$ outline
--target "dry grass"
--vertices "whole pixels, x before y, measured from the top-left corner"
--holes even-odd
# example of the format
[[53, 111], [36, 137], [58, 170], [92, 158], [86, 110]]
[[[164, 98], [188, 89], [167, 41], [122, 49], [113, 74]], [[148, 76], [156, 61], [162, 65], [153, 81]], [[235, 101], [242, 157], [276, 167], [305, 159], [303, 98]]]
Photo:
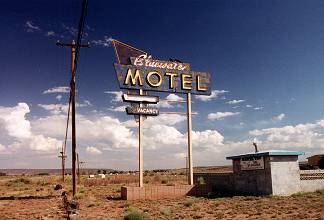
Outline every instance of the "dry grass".
[[[320, 191], [313, 193], [303, 193], [287, 197], [270, 196], [260, 197], [247, 196], [249, 197], [238, 196], [226, 198], [215, 198], [211, 199], [205, 198], [186, 197], [177, 199], [167, 199], [152, 201], [127, 201], [119, 200], [120, 194], [120, 187], [125, 184], [124, 180], [130, 185], [136, 185], [136, 176], [128, 175], [120, 175], [114, 177], [112, 176], [108, 179], [103, 179], [89, 180], [83, 176], [78, 186], [78, 192], [74, 198], [80, 203], [80, 208], [78, 212], [80, 219], [320, 219], [324, 219], [324, 191]], [[68, 194], [69, 199], [71, 199], [71, 180], [69, 176], [64, 184], [62, 184], [58, 176], [36, 176], [32, 177], [0, 177], [0, 198], [12, 196], [18, 197], [35, 196], [45, 197], [42, 199], [34, 199], [0, 200], [0, 213], [1, 219], [64, 219], [64, 211], [62, 208], [62, 190], [54, 190], [55, 185], [60, 183]], [[185, 182], [185, 178], [181, 175], [174, 176], [174, 175], [157, 174], [151, 175], [149, 174], [145, 176], [148, 184], [160, 184], [164, 178], [168, 180], [166, 184], [181, 184]], [[50, 194], [53, 198], [44, 198]]]

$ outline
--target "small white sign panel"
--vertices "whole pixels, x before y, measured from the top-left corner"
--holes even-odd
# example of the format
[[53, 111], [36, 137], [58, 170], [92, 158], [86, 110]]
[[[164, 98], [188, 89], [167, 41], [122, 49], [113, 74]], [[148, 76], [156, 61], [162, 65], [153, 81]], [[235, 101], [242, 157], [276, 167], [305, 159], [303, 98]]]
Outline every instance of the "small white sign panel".
[[249, 157], [247, 158], [241, 158], [240, 164], [241, 166], [241, 170], [255, 170], [264, 169], [264, 161], [263, 157]]

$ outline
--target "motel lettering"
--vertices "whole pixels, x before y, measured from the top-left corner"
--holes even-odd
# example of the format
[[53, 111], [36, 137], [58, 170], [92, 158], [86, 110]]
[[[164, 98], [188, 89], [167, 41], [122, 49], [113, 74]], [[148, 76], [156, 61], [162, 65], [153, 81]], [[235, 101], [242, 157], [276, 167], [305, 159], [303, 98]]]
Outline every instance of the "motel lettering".
[[[143, 66], [127, 65], [115, 64], [115, 68], [120, 87], [124, 89], [141, 89], [151, 91], [167, 92], [184, 93], [188, 93], [204, 95], [210, 95], [210, 90], [209, 86], [210, 82], [210, 77], [209, 73], [178, 70], [173, 69], [172, 71], [166, 68], [153, 67], [147, 66], [143, 64]], [[186, 67], [185, 65], [180, 68]]]

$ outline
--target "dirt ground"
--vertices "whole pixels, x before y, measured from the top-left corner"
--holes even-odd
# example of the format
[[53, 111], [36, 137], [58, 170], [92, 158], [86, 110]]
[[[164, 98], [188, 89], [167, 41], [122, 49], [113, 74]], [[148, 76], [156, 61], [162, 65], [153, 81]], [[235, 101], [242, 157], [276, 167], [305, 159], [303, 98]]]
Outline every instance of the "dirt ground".
[[[74, 218], [81, 219], [324, 219], [324, 191], [320, 191], [313, 193], [296, 194], [288, 197], [266, 196], [262, 197], [244, 196], [240, 196], [217, 198], [204, 198], [186, 197], [178, 199], [167, 199], [152, 201], [126, 201], [120, 200], [120, 187], [125, 184], [130, 185], [134, 185], [136, 180], [133, 176], [119, 175], [118, 177], [111, 176], [103, 180], [100, 179], [92, 180], [83, 177], [77, 187], [78, 192], [73, 199], [79, 203], [79, 209], [77, 209]], [[71, 201], [71, 180], [67, 179], [63, 185], [60, 179], [58, 176], [26, 176], [22, 177], [0, 177], [0, 219], [67, 219], [67, 211], [64, 206], [62, 192], [66, 191], [68, 195], [68, 200]], [[185, 176], [178, 175], [178, 176], [153, 174], [155, 175], [146, 176], [144, 180], [148, 184], [183, 184], [185, 181]], [[62, 184], [64, 189], [54, 190], [55, 185], [59, 183]]]

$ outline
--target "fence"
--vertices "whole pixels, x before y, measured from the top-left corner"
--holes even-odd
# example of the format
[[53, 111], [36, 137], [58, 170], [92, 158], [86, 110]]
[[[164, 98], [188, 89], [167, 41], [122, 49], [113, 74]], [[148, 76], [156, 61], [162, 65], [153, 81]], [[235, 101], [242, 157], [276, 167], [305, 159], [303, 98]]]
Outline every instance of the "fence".
[[324, 170], [300, 170], [300, 180], [315, 180], [322, 179], [324, 182]]

